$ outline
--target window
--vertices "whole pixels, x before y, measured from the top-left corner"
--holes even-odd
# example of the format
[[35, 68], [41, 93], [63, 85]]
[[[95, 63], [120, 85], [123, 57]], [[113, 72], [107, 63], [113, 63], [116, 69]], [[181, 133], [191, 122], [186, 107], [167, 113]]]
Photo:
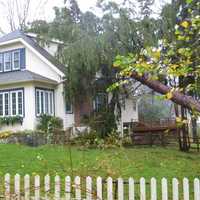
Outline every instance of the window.
[[18, 115], [23, 116], [23, 104], [24, 106], [23, 97], [23, 91], [21, 88], [20, 90], [16, 90], [1, 92], [0, 90], [0, 116], [14, 116]]
[[16, 51], [14, 51], [13, 54], [13, 70], [17, 70], [20, 69], [20, 51], [18, 50]]
[[105, 108], [107, 105], [107, 95], [104, 93], [101, 93], [97, 94], [93, 102], [93, 106], [94, 110], [98, 112], [99, 111], [103, 108]]
[[66, 104], [66, 113], [70, 114], [73, 113], [72, 104], [70, 101], [67, 101]]
[[54, 92], [52, 90], [42, 89], [36, 89], [36, 115], [38, 116], [42, 114], [53, 115], [54, 113], [54, 100], [53, 96]]
[[4, 55], [4, 71], [11, 71], [12, 62], [11, 61], [11, 52], [6, 52]]
[[19, 48], [21, 49], [16, 49], [9, 51], [5, 52], [1, 52], [0, 55], [0, 72], [5, 72], [17, 70], [24, 69], [26, 68], [25, 57], [25, 48]]
[[4, 71], [3, 70], [3, 54], [0, 54], [0, 72]]

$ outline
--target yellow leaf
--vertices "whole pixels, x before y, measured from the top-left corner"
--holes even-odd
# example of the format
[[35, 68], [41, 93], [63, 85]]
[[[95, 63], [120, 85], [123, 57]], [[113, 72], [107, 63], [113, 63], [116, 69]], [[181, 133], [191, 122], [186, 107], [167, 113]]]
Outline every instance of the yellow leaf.
[[170, 92], [166, 94], [166, 97], [169, 101], [173, 96], [172, 92]]
[[176, 122], [180, 123], [181, 121], [182, 123], [182, 119], [180, 117], [176, 117]]
[[180, 25], [185, 28], [188, 28], [189, 27], [189, 23], [187, 21], [183, 21]]

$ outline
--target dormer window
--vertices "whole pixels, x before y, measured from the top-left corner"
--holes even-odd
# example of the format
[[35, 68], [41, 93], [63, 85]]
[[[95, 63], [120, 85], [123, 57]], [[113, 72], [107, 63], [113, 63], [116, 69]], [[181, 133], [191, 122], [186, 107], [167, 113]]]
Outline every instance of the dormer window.
[[5, 72], [10, 71], [11, 71], [12, 64], [11, 59], [12, 57], [11, 52], [6, 52], [4, 55], [4, 70]]
[[18, 49], [17, 51], [13, 51], [13, 70], [19, 70], [20, 68], [20, 52]]
[[25, 48], [19, 48], [21, 49], [16, 49], [4, 52], [0, 52], [0, 72], [7, 72], [14, 71], [18, 70], [25, 69]]
[[4, 71], [3, 70], [3, 54], [0, 54], [0, 72]]

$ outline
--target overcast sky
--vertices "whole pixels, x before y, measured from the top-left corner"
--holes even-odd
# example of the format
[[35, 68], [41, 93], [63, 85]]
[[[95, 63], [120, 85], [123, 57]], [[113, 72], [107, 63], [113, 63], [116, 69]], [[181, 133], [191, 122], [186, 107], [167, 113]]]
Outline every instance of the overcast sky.
[[[29, 14], [29, 21], [32, 21], [36, 19], [41, 19], [45, 20], [50, 21], [53, 19], [54, 15], [53, 7], [57, 6], [58, 7], [64, 6], [63, 5], [63, 1], [65, 0], [31, 0], [30, 8], [31, 12]], [[80, 7], [83, 12], [87, 11], [88, 10], [93, 10], [94, 6], [95, 8], [96, 2], [98, 0], [77, 0]], [[0, 23], [0, 27], [6, 32], [10, 32], [9, 27], [7, 23], [6, 17], [7, 13], [5, 9], [5, 6], [2, 6], [0, 3], [0, 12], [1, 16]], [[156, 2], [154, 7], [153, 8], [155, 12], [158, 12], [161, 8], [166, 2], [170, 2], [170, 0], [155, 0]], [[1, 1], [5, 2], [10, 1], [14, 1], [12, 0], [0, 0]], [[18, 0], [22, 3], [25, 1], [23, 0]], [[123, 1], [121, 0], [114, 0], [118, 2]], [[94, 12], [98, 14], [98, 11], [96, 11]], [[138, 0], [133, 0], [134, 2]]]

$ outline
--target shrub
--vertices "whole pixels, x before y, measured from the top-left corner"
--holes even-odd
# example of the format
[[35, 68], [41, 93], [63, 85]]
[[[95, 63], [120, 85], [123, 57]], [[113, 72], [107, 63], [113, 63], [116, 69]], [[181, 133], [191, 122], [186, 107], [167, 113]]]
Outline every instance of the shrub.
[[23, 117], [19, 116], [10, 116], [6, 117], [1, 117], [0, 120], [0, 125], [12, 125], [18, 123], [22, 124], [23, 122]]
[[52, 116], [44, 114], [42, 115], [40, 115], [39, 120], [37, 127], [37, 129], [42, 131], [46, 133], [46, 134], [53, 131], [55, 129], [63, 129], [63, 123], [62, 119], [61, 119], [57, 117]]

